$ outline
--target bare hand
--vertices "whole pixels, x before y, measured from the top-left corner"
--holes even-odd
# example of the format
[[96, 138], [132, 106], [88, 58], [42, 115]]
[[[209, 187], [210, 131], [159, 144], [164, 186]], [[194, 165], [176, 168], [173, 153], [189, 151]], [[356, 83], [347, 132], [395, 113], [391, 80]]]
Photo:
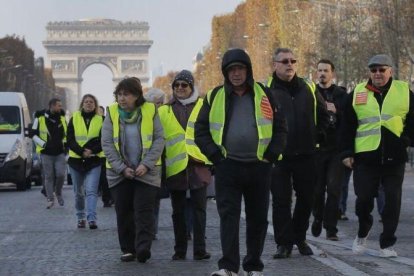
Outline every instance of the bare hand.
[[82, 157], [85, 158], [89, 158], [91, 156], [92, 152], [90, 149], [84, 149], [83, 154], [82, 152]]
[[133, 179], [135, 177], [134, 170], [131, 168], [128, 167], [124, 169], [122, 173], [125, 178], [129, 179]]
[[335, 113], [337, 112], [336, 108], [334, 104], [334, 103], [327, 102], [326, 105], [327, 103], [327, 110], [332, 112]]
[[343, 159], [342, 162], [345, 166], [351, 169], [353, 168], [354, 159], [353, 157], [350, 157]]
[[136, 169], [135, 172], [135, 176], [142, 176], [146, 174], [148, 170], [148, 168], [144, 165], [140, 164]]

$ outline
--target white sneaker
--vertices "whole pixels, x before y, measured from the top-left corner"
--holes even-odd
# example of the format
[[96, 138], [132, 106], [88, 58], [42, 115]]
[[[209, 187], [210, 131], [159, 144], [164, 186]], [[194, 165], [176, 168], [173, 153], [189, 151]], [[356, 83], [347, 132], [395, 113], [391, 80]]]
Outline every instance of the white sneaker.
[[244, 276], [264, 276], [263, 272], [261, 271], [248, 271], [250, 272], [244, 271]]
[[380, 257], [388, 258], [397, 257], [398, 255], [397, 253], [392, 246], [382, 249], [380, 249]]
[[221, 269], [217, 271], [216, 271], [211, 274], [211, 276], [238, 276], [238, 273], [233, 272], [226, 269]]
[[47, 200], [47, 204], [46, 208], [48, 209], [52, 208], [54, 204], [54, 200]]
[[365, 252], [367, 248], [367, 238], [368, 236], [364, 238], [359, 238], [357, 235], [353, 243], [352, 248], [353, 253], [357, 254], [361, 254]]

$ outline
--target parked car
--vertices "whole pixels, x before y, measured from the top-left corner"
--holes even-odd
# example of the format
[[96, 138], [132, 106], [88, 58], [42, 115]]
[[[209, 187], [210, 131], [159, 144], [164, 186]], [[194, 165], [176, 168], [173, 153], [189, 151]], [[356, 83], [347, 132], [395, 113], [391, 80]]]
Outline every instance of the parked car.
[[12, 182], [16, 185], [17, 190], [25, 190], [31, 188], [32, 151], [32, 139], [29, 138], [29, 132], [31, 121], [27, 104], [24, 94], [17, 92], [0, 92], [1, 101], [0, 102], [0, 182]]

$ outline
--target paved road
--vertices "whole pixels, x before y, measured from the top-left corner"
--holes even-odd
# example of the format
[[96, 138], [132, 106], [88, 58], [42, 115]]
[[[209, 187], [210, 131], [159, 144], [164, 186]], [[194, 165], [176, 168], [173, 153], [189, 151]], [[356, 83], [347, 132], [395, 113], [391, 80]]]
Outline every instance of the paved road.
[[[212, 259], [207, 261], [194, 261], [190, 258], [184, 261], [171, 262], [174, 240], [172, 229], [170, 199], [162, 199], [158, 239], [153, 244], [152, 257], [147, 264], [131, 263], [121, 263], [119, 259], [120, 253], [117, 237], [114, 208], [103, 208], [100, 201], [98, 211], [98, 230], [77, 229], [74, 213], [73, 193], [70, 186], [64, 185], [65, 206], [47, 210], [45, 198], [40, 194], [39, 186], [25, 192], [17, 192], [12, 188], [5, 186], [0, 187], [0, 275], [179, 275], [208, 275], [217, 268], [217, 261], [221, 253], [219, 238], [219, 229], [218, 216], [214, 201], [208, 201], [207, 243], [208, 251], [212, 253]], [[352, 185], [350, 185], [349, 210], [350, 221], [339, 223], [339, 242], [326, 241], [324, 232], [319, 239], [308, 234], [308, 238], [316, 254], [311, 257], [301, 256], [296, 249], [290, 259], [280, 260], [271, 259], [275, 251], [271, 226], [267, 237], [263, 257], [265, 264], [265, 275], [414, 275], [414, 243], [413, 239], [414, 221], [414, 171], [407, 171], [405, 182], [401, 220], [397, 233], [398, 239], [396, 247], [400, 257], [393, 259], [378, 258], [378, 237], [382, 227], [375, 212], [375, 222], [369, 240], [370, 253], [360, 256], [353, 255], [350, 248], [356, 233], [356, 217], [353, 213], [354, 199]], [[244, 231], [245, 223], [242, 219], [241, 242], [241, 249], [245, 254]], [[192, 249], [189, 248], [188, 256], [192, 257]]]

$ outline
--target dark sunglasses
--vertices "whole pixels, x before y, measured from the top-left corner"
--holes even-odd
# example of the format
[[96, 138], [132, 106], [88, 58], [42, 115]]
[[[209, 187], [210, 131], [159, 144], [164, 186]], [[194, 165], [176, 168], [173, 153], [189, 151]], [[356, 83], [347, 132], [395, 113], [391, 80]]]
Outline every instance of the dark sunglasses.
[[378, 72], [383, 73], [388, 69], [386, 68], [371, 68], [370, 71], [372, 73], [376, 73]]
[[292, 64], [296, 64], [297, 60], [295, 59], [284, 59], [280, 61], [276, 61], [277, 63], [281, 63], [286, 65], [290, 63], [289, 62]]
[[181, 86], [182, 88], [186, 88], [190, 85], [186, 83], [180, 83], [176, 82], [174, 85], [174, 88], [179, 88]]

